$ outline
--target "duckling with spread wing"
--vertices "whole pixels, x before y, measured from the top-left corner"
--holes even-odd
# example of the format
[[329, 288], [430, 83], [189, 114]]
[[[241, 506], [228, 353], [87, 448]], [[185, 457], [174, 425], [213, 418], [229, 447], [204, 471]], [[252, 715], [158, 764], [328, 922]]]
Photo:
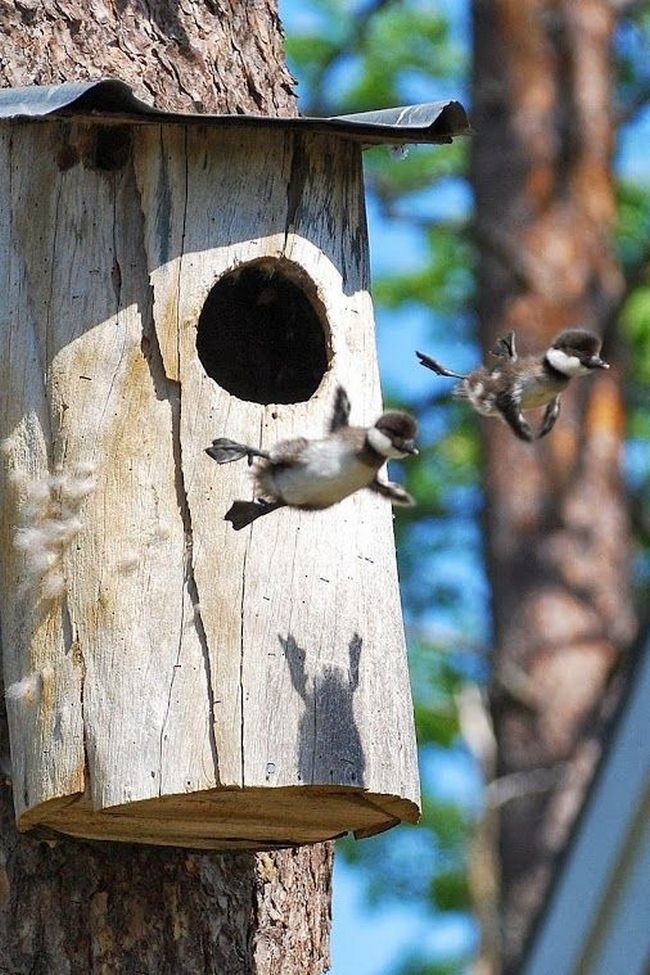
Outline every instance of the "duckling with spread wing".
[[417, 454], [414, 438], [417, 432], [416, 420], [406, 412], [386, 411], [370, 428], [349, 426], [350, 405], [345, 389], [338, 387], [328, 435], [321, 439], [296, 438], [279, 442], [268, 451], [240, 444], [225, 438], [216, 439], [205, 451], [219, 464], [228, 463], [247, 457], [249, 464], [254, 464], [254, 477], [258, 501], [235, 501], [225, 516], [236, 530], [241, 530], [257, 518], [281, 507], [289, 506], [305, 510], [319, 510], [327, 508], [362, 488], [368, 488], [386, 497], [395, 505], [413, 505], [413, 499], [400, 485], [378, 479], [378, 472], [387, 460]]
[[[560, 395], [566, 388], [573, 377], [586, 374], [595, 369], [609, 369], [609, 364], [600, 358], [601, 341], [593, 332], [572, 328], [561, 333], [543, 355], [519, 357], [516, 351], [514, 332], [499, 339], [492, 353], [501, 360], [493, 366], [483, 365], [466, 375], [451, 371], [427, 355], [416, 351], [419, 362], [439, 375], [460, 380], [453, 393], [456, 397], [468, 400], [475, 410], [482, 415], [500, 417], [509, 425], [517, 437], [529, 442], [547, 435], [554, 426], [560, 411]], [[538, 432], [534, 433], [522, 412], [546, 405], [541, 426]]]

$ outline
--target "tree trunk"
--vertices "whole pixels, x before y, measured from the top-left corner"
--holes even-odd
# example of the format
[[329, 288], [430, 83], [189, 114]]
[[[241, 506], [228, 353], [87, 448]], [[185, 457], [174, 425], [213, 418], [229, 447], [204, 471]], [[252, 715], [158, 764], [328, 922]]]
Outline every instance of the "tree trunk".
[[174, 0], [22, 0], [17, 4], [2, 3], [0, 46], [0, 77], [5, 86], [42, 85], [116, 77], [128, 83], [139, 97], [169, 111], [243, 113], [290, 116], [298, 114], [292, 78], [284, 62], [283, 37], [275, 0], [186, 0], [181, 4]]
[[635, 629], [629, 590], [629, 529], [619, 466], [624, 420], [619, 363], [610, 323], [625, 286], [611, 244], [615, 209], [611, 170], [613, 139], [609, 48], [616, 17], [606, 0], [474, 0], [473, 11], [475, 57], [472, 176], [477, 200], [478, 296], [481, 335], [485, 348], [513, 328], [524, 351], [543, 350], [560, 330], [577, 324], [605, 335], [605, 357], [614, 364], [609, 373], [576, 382], [563, 399], [561, 419], [549, 437], [532, 445], [519, 443], [505, 426], [489, 420], [483, 424], [488, 572], [491, 580], [496, 647], [492, 701], [499, 754], [497, 774], [502, 784], [500, 842], [505, 972], [517, 971], [523, 946], [547, 889], [555, 857], [564, 844], [600, 752], [598, 737], [611, 674]]
[[[8, 770], [5, 766], [0, 794], [0, 970], [14, 973], [113, 972], [199, 973], [220, 972], [236, 975], [322, 972], [327, 968], [330, 910], [331, 844], [278, 853], [221, 855], [108, 843], [83, 843], [61, 838], [40, 840], [16, 834]], [[234, 0], [188, 0], [181, 6], [171, 0], [148, 3], [144, 0], [21, 0], [21, 4], [2, 6], [0, 46], [0, 76], [5, 85], [49, 84], [107, 76], [119, 77], [131, 84], [138, 95], [171, 110], [244, 112], [293, 115], [296, 111], [291, 78], [284, 66], [281, 31], [274, 0], [241, 4]], [[5, 717], [0, 725], [1, 754], [8, 754]]]

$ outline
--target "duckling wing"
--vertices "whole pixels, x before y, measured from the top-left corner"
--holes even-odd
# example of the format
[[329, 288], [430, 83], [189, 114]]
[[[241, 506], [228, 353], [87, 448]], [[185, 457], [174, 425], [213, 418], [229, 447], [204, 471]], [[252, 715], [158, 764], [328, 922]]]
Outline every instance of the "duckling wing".
[[329, 432], [333, 433], [348, 426], [351, 409], [349, 398], [346, 391], [342, 386], [338, 386], [336, 392], [332, 415], [329, 424]]
[[507, 335], [499, 337], [494, 347], [490, 352], [492, 356], [509, 359], [514, 362], [518, 357], [515, 344], [515, 332], [511, 331]]
[[303, 464], [305, 462], [303, 458], [304, 453], [310, 442], [307, 438], [300, 437], [281, 441], [274, 445], [269, 452], [269, 457], [271, 464], [275, 465], [287, 463]]
[[416, 503], [414, 499], [410, 494], [403, 486], [391, 481], [382, 481], [376, 478], [367, 485], [370, 490], [383, 496], [389, 499], [393, 505], [404, 507], [413, 507]]

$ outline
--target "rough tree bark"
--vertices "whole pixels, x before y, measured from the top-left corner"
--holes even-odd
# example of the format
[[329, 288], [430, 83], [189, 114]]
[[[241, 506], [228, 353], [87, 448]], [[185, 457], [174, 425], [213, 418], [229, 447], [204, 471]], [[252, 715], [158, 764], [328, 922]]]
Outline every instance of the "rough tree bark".
[[[332, 850], [329, 844], [270, 854], [205, 855], [187, 851], [53, 839], [48, 843], [15, 833], [9, 774], [5, 759], [0, 784], [0, 970], [13, 973], [184, 973], [226, 972], [230, 975], [319, 974], [328, 966]], [[242, 5], [235, 0], [188, 0], [181, 6], [173, 0], [25, 0], [0, 6], [0, 79], [4, 85], [46, 84], [116, 75], [163, 109], [296, 114], [292, 80], [284, 64], [281, 29], [274, 0], [257, 0]], [[7, 756], [5, 720], [0, 723], [0, 751]]]
[[188, 0], [181, 4], [174, 0], [25, 0], [0, 4], [2, 31], [0, 38], [0, 77], [4, 85], [15, 87], [30, 84], [45, 85], [115, 76], [131, 85], [138, 96], [170, 111], [257, 113], [265, 115], [297, 115], [297, 110], [292, 78], [285, 65], [282, 32], [275, 0]]
[[616, 15], [608, 0], [474, 0], [474, 94], [472, 175], [477, 200], [478, 300], [482, 341], [490, 349], [497, 337], [515, 328], [523, 349], [543, 349], [561, 329], [578, 324], [606, 335], [606, 357], [615, 364], [609, 373], [578, 382], [563, 400], [562, 416], [550, 437], [531, 446], [518, 442], [502, 424], [484, 423], [487, 553], [492, 592], [496, 644], [492, 704], [499, 753], [497, 773], [510, 796], [502, 805], [500, 839], [505, 973], [517, 971], [524, 942], [548, 886], [556, 852], [562, 849], [600, 752], [599, 738], [610, 677], [635, 629], [629, 590], [629, 530], [619, 464], [624, 417], [617, 350], [610, 325], [625, 285], [613, 251], [614, 199], [611, 172], [613, 137], [609, 48]]

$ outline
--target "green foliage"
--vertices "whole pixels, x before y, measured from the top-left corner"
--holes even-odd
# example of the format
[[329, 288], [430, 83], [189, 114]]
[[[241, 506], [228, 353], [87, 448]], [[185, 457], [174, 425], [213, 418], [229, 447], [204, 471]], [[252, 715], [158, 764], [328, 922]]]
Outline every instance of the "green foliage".
[[[473, 817], [453, 803], [438, 801], [428, 795], [424, 800], [422, 818], [417, 827], [405, 826], [391, 832], [390, 843], [383, 834], [366, 840], [361, 844], [348, 837], [338, 842], [337, 849], [351, 863], [363, 866], [367, 882], [366, 890], [370, 904], [375, 906], [381, 902], [406, 898], [413, 906], [427, 900], [436, 904], [439, 910], [466, 911], [468, 896], [465, 876], [467, 843], [473, 828]], [[435, 861], [438, 867], [435, 871], [431, 869]]]
[[415, 715], [420, 747], [434, 746], [448, 748], [457, 743], [459, 739], [460, 730], [455, 698], [462, 685], [462, 678], [455, 664], [454, 658], [444, 649], [415, 638], [410, 641], [412, 664], [411, 670], [415, 687]]
[[[446, 20], [430, 8], [414, 3], [376, 0], [369, 3], [351, 3], [346, 0], [314, 0], [309, 6], [313, 14], [313, 26], [298, 35], [288, 35], [286, 46], [289, 61], [306, 89], [311, 111], [317, 114], [363, 110], [402, 104], [409, 85], [436, 77], [448, 79], [459, 75], [463, 65], [463, 57], [449, 45]], [[331, 81], [336, 74], [337, 83], [333, 88]]]
[[[413, 958], [406, 961], [397, 971], [395, 975], [458, 975], [459, 971], [466, 971], [465, 964], [459, 970], [459, 963], [455, 960], [447, 962], [440, 962], [424, 963], [416, 958]], [[469, 958], [465, 960], [469, 963]]]
[[[629, 297], [623, 308], [621, 316], [621, 324], [624, 334], [627, 338], [633, 351], [632, 361], [632, 367], [636, 381], [646, 386], [650, 386], [650, 329], [647, 325], [650, 321], [650, 285], [636, 289]], [[637, 409], [630, 418], [632, 427], [646, 420]]]
[[366, 175], [374, 192], [384, 200], [391, 200], [402, 195], [429, 188], [445, 179], [456, 176], [465, 171], [468, 147], [468, 143], [461, 138], [449, 145], [441, 146], [419, 146], [409, 147], [396, 166], [395, 156], [378, 147], [366, 152], [364, 160]]
[[[617, 240], [619, 253], [624, 270], [634, 285], [623, 308], [621, 318], [622, 331], [632, 350], [630, 365], [634, 381], [646, 386], [650, 385], [650, 195], [648, 186], [635, 185], [626, 182], [618, 185], [618, 221]], [[632, 417], [633, 422], [638, 421], [639, 417]]]
[[[650, 459], [648, 448], [650, 441], [650, 198], [649, 187], [623, 182], [618, 185], [618, 227], [617, 242], [622, 265], [628, 282], [628, 294], [620, 315], [620, 332], [629, 349], [626, 357], [627, 375], [626, 389], [628, 437], [628, 486], [635, 546], [637, 554], [634, 581], [642, 618], [647, 612], [647, 593], [650, 582]], [[650, 38], [650, 15], [648, 15], [648, 34]]]
[[435, 309], [442, 315], [458, 314], [466, 309], [473, 290], [471, 247], [459, 233], [459, 227], [431, 226], [426, 230], [427, 256], [422, 265], [412, 271], [399, 274], [384, 275], [377, 278], [373, 286], [373, 293], [378, 305], [388, 309], [392, 309], [418, 303], [431, 310]]
[[466, 877], [464, 873], [454, 869], [445, 871], [439, 871], [434, 877], [432, 883], [432, 897], [442, 910], [451, 911], [461, 911], [466, 909], [470, 896]]
[[635, 184], [626, 181], [617, 183], [617, 245], [622, 264], [627, 271], [631, 272], [638, 263], [648, 256], [648, 244], [650, 240], [650, 198], [647, 186]]
[[458, 717], [455, 708], [446, 704], [434, 708], [430, 706], [416, 705], [415, 710], [415, 718], [419, 733], [421, 739], [435, 743], [442, 747], [449, 748], [457, 741], [460, 733]]
[[367, 31], [355, 53], [363, 56], [363, 70], [345, 93], [344, 103], [357, 106], [356, 110], [397, 103], [403, 98], [403, 79], [407, 72], [426, 76], [446, 76], [454, 70], [453, 56], [446, 47], [446, 24], [441, 18], [415, 8], [393, 5], [386, 8], [369, 22]]

